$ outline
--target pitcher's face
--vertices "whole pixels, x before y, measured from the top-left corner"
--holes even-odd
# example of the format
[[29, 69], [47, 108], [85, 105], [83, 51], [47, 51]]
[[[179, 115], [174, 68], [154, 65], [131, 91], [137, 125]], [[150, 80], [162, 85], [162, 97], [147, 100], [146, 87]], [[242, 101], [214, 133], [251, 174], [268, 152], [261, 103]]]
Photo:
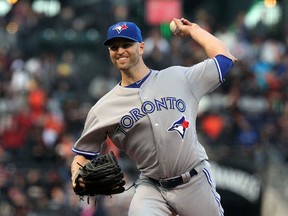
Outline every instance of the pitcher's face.
[[128, 39], [119, 38], [112, 40], [108, 47], [111, 61], [119, 70], [128, 70], [132, 67], [138, 64], [140, 56], [142, 56], [143, 52], [144, 43], [135, 42]]

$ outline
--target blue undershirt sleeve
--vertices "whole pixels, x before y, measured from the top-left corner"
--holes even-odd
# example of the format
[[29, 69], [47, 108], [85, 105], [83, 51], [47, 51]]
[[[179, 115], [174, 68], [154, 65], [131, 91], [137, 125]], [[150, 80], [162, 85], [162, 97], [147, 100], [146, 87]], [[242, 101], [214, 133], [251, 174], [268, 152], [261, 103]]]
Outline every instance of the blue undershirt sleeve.
[[233, 65], [233, 61], [227, 57], [223, 55], [218, 55], [215, 57], [217, 66], [220, 74], [220, 77], [222, 77], [221, 82], [224, 81], [224, 78]]

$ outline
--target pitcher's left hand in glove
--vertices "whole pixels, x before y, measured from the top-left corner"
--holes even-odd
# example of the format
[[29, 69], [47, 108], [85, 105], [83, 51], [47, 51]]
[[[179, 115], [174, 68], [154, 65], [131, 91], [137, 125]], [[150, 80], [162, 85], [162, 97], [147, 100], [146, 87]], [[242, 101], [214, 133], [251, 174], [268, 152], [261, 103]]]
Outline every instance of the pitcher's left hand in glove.
[[[102, 155], [91, 160], [91, 161], [80, 167], [77, 176], [75, 180], [76, 185], [73, 189], [75, 193], [81, 197], [85, 196], [85, 195], [89, 196], [102, 195], [110, 195], [117, 194], [121, 193], [125, 191], [124, 184], [125, 186], [124, 175], [113, 152], [112, 151], [107, 154]], [[79, 178], [82, 178], [85, 187], [80, 186]]]

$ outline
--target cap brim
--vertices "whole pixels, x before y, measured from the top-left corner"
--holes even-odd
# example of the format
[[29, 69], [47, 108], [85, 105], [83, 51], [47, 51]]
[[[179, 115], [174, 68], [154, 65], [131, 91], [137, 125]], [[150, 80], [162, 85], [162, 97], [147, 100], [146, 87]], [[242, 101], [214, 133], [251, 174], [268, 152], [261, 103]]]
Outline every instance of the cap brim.
[[138, 41], [130, 37], [126, 36], [116, 36], [118, 37], [113, 37], [109, 39], [107, 39], [104, 43], [105, 46], [108, 46], [111, 42], [112, 41], [115, 39], [120, 38], [128, 39], [135, 42], [139, 42]]

